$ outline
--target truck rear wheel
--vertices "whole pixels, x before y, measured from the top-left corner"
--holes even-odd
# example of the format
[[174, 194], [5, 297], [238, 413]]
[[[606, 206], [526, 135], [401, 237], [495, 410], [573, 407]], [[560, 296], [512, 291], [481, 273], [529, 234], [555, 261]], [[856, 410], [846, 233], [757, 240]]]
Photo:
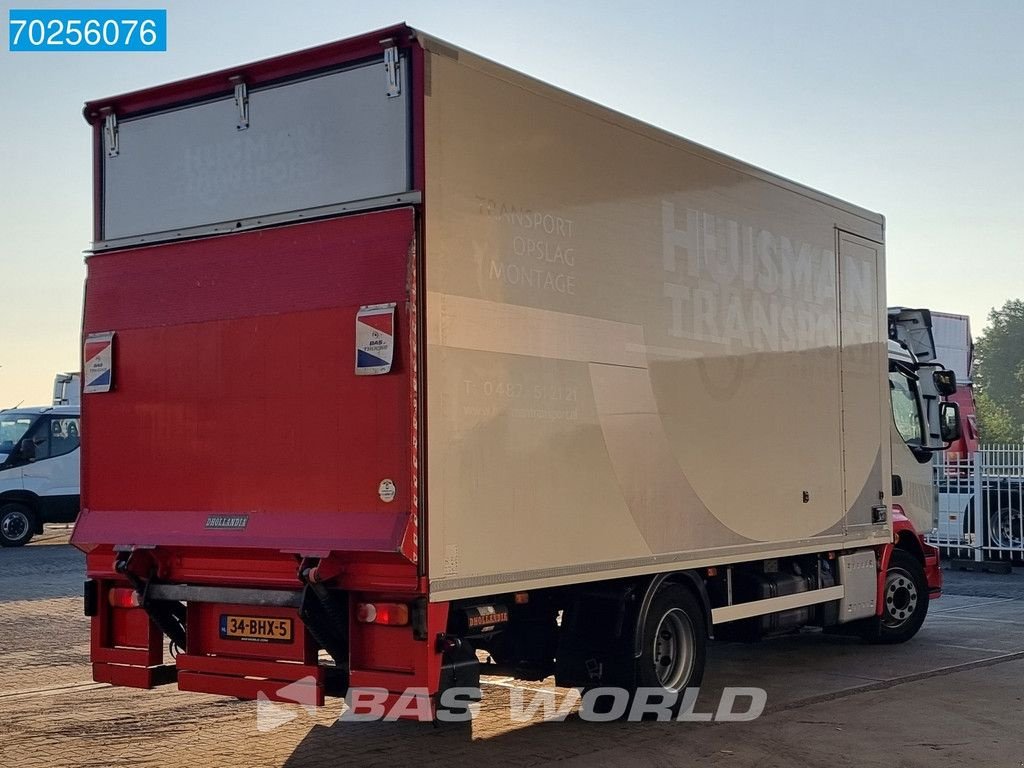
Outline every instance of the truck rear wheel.
[[668, 585], [654, 597], [643, 625], [641, 643], [642, 653], [637, 662], [637, 687], [660, 687], [673, 692], [683, 692], [687, 687], [698, 685], [703, 676], [706, 648], [706, 630], [701, 609], [689, 590], [677, 585]]
[[7, 547], [15, 547], [25, 545], [32, 538], [35, 527], [35, 519], [32, 511], [23, 504], [13, 502], [0, 505], [0, 546]]
[[699, 685], [703, 677], [706, 659], [707, 633], [703, 610], [691, 591], [678, 584], [669, 584], [658, 591], [651, 603], [641, 629], [641, 655], [635, 661], [636, 692], [661, 691], [676, 698], [670, 709], [674, 714], [678, 712], [685, 689]]
[[[653, 718], [656, 711], [667, 711], [674, 716], [679, 712], [686, 689], [699, 685], [703, 675], [706, 655], [707, 633], [703, 611], [698, 601], [688, 589], [675, 583], [661, 588], [654, 596], [645, 616], [640, 618], [640, 655], [636, 658], [632, 641], [623, 649], [624, 655], [619, 671], [608, 676], [605, 685], [584, 688], [581, 713], [599, 715], [605, 718], [628, 719], [635, 708], [643, 707], [644, 719]], [[620, 696], [623, 689], [628, 693], [627, 697]], [[618, 683], [622, 688], [611, 687]]]
[[912, 638], [918, 631], [926, 618], [929, 602], [929, 590], [923, 567], [915, 557], [904, 550], [894, 549], [886, 573], [882, 596], [883, 604], [883, 614], [868, 622], [863, 633], [864, 638], [872, 642], [891, 644], [902, 643]]

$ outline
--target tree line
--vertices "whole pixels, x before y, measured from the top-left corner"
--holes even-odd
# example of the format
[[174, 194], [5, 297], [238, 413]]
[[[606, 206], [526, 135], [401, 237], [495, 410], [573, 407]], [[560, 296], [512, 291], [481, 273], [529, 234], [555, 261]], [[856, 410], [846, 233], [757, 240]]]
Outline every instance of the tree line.
[[1024, 441], [1024, 299], [1008, 300], [1001, 308], [994, 308], [988, 315], [989, 324], [976, 340], [973, 372], [979, 432], [983, 443], [1018, 443]]

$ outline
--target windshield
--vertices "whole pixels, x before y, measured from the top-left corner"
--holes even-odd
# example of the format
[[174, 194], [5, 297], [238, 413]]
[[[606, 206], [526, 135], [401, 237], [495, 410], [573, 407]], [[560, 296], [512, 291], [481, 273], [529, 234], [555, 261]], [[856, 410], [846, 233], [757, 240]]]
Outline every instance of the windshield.
[[921, 446], [923, 442], [922, 420], [918, 403], [916, 383], [901, 371], [891, 371], [889, 375], [893, 417], [896, 427], [904, 441], [910, 446]]
[[0, 412], [0, 454], [9, 454], [17, 443], [21, 439], [32, 424], [38, 417], [39, 413], [11, 412]]

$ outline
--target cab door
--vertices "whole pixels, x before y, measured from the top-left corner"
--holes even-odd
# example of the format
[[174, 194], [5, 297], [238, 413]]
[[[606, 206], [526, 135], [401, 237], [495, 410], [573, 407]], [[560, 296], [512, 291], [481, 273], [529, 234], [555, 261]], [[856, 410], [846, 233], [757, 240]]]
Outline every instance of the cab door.
[[32, 429], [29, 425], [37, 415], [23, 412], [8, 412], [0, 414], [0, 493], [8, 491], [19, 491], [23, 489], [23, 466], [25, 462], [21, 460], [16, 449], [18, 444], [23, 436], [23, 430]]
[[23, 489], [23, 468], [20, 464], [11, 461], [8, 454], [0, 451], [0, 493], [7, 491]]
[[26, 437], [31, 439], [35, 445], [35, 459], [23, 465], [22, 472], [24, 489], [38, 496], [41, 515], [45, 522], [73, 522], [77, 515], [79, 503], [79, 488], [80, 420], [77, 415], [52, 414], [41, 418]]

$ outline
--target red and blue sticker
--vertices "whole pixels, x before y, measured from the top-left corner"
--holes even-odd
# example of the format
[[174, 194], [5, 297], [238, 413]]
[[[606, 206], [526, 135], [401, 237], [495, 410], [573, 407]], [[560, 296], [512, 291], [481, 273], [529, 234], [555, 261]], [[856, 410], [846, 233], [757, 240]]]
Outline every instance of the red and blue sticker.
[[113, 348], [114, 332], [90, 334], [86, 337], [84, 347], [83, 380], [83, 393], [92, 393], [107, 392], [111, 390], [113, 382]]
[[355, 373], [359, 375], [376, 375], [390, 372], [393, 360], [394, 342], [395, 303], [362, 306], [357, 313], [355, 338], [356, 346]]

